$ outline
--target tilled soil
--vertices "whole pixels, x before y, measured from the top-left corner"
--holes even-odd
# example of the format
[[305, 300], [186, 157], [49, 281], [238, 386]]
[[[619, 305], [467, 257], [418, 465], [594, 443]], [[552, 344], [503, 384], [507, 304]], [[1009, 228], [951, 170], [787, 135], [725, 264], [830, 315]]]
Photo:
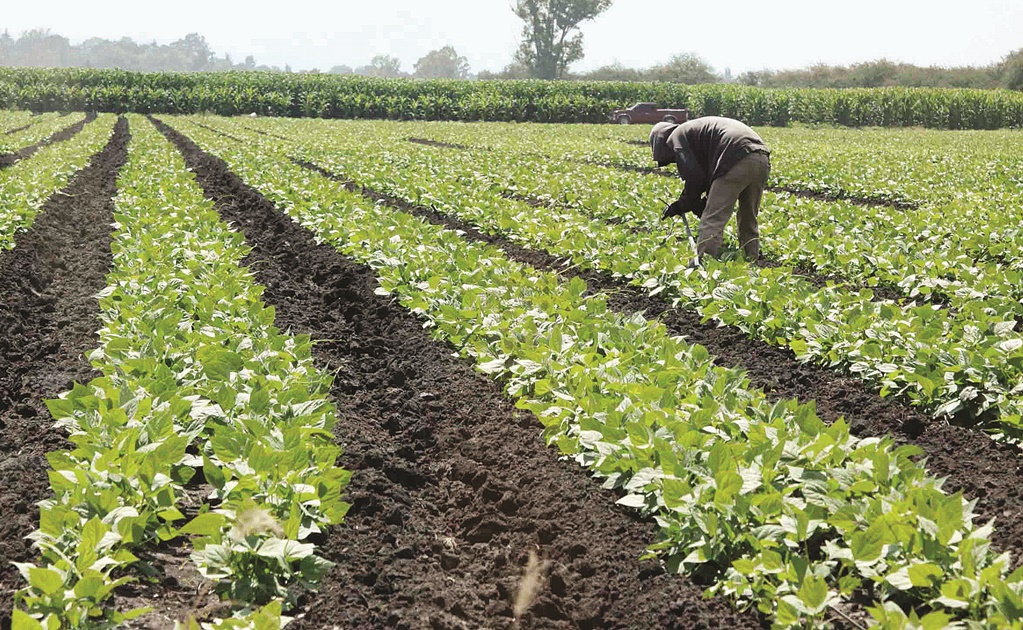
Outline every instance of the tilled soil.
[[655, 526], [614, 505], [616, 495], [603, 489], [574, 464], [562, 462], [540, 440], [540, 423], [532, 416], [515, 409], [496, 385], [475, 372], [470, 363], [452, 356], [452, 349], [431, 339], [420, 321], [392, 300], [373, 294], [378, 285], [371, 270], [322, 245], [228, 171], [222, 161], [204, 154], [183, 137], [162, 127], [184, 152], [188, 164], [224, 218], [243, 231], [253, 250], [246, 262], [266, 289], [265, 300], [276, 307], [278, 326], [319, 339], [315, 352], [319, 367], [337, 372], [332, 393], [341, 419], [334, 430], [346, 452], [339, 463], [355, 473], [346, 494], [353, 507], [344, 524], [332, 529], [321, 547], [336, 565], [319, 593], [305, 599], [296, 628], [515, 628], [512, 605], [530, 551], [535, 551], [547, 566], [540, 595], [521, 619], [522, 628], [662, 628], [761, 627], [755, 614], [736, 612], [726, 601], [702, 599], [701, 588], [682, 577], [666, 575], [657, 563], [637, 560], [654, 537]]
[[86, 124], [94, 120], [98, 116], [94, 113], [88, 113], [83, 120], [60, 131], [37, 143], [21, 149], [15, 152], [0, 155], [0, 169], [8, 167], [21, 160], [29, 158], [40, 149], [46, 146], [59, 142], [66, 141], [81, 131]]
[[49, 495], [46, 452], [70, 447], [63, 433], [52, 428], [53, 421], [42, 401], [71, 388], [73, 382], [86, 383], [97, 375], [83, 355], [97, 346], [98, 304], [95, 294], [104, 287], [111, 260], [110, 237], [116, 177], [125, 160], [128, 136], [127, 121], [120, 119], [110, 142], [72, 181], [66, 189], [46, 202], [31, 229], [19, 236], [15, 249], [0, 254], [0, 479], [0, 627], [9, 627], [13, 592], [24, 585], [21, 577], [10, 561], [32, 561], [36, 555], [24, 537], [38, 527], [38, 501]]
[[[571, 267], [545, 252], [523, 248], [507, 239], [485, 234], [469, 223], [428, 208], [413, 206], [389, 196], [362, 188], [365, 195], [449, 228], [463, 231], [466, 239], [499, 246], [509, 257], [537, 268], [585, 279], [590, 290], [607, 294], [609, 307], [623, 313], [644, 312], [645, 316], [659, 319], [670, 331], [707, 348], [720, 366], [744, 368], [752, 386], [763, 390], [772, 400], [794, 398], [804, 402], [815, 401], [819, 417], [831, 423], [843, 416], [854, 433], [862, 437], [892, 435], [899, 444], [912, 444], [923, 450], [930, 473], [949, 479], [945, 487], [952, 492], [962, 490], [966, 497], [979, 500], [976, 511], [982, 523], [997, 517], [993, 541], [1002, 550], [1017, 550], [1023, 542], [1023, 495], [1019, 487], [1021, 459], [1019, 449], [993, 440], [982, 432], [936, 420], [897, 400], [882, 398], [863, 381], [796, 360], [793, 351], [753, 339], [737, 328], [704, 323], [695, 311], [673, 308], [668, 299], [648, 296], [645, 291], [599, 272]], [[303, 165], [334, 179], [341, 179], [308, 163]], [[1012, 560], [1019, 566], [1023, 560], [1017, 552]]]

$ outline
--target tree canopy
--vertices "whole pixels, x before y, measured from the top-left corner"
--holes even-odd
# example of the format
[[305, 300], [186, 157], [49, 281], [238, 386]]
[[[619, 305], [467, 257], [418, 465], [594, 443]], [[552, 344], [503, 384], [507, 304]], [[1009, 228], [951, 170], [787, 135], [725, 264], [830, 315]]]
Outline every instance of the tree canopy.
[[138, 43], [127, 37], [116, 40], [90, 38], [78, 45], [72, 45], [68, 39], [43, 28], [24, 32], [16, 39], [6, 32], [0, 35], [0, 66], [116, 68], [141, 71], [207, 71], [241, 69], [256, 69], [255, 61], [250, 55], [243, 64], [234, 64], [229, 55], [218, 59], [203, 36], [193, 33], [168, 44]]
[[468, 77], [470, 67], [466, 58], [458, 55], [455, 49], [449, 45], [437, 50], [431, 51], [417, 61], [414, 65], [414, 74], [415, 78], [432, 79], [446, 78], [455, 79], [464, 79]]
[[550, 80], [563, 78], [570, 64], [583, 58], [583, 36], [579, 29], [580, 23], [594, 18], [611, 6], [613, 0], [517, 0], [513, 8], [516, 15], [524, 21], [521, 44], [515, 59], [530, 70], [532, 77]]
[[407, 75], [401, 71], [401, 63], [399, 59], [390, 55], [375, 55], [369, 65], [360, 67], [355, 69], [355, 74], [374, 77], [387, 78], [401, 77]]
[[1004, 87], [1012, 90], [1023, 91], [1023, 47], [1009, 54], [1002, 62], [1002, 78]]

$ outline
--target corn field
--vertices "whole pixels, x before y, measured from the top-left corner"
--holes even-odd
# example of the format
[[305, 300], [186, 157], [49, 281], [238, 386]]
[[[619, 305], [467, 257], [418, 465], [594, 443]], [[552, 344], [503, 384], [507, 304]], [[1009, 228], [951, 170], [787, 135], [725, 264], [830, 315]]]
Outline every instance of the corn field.
[[1002, 90], [907, 88], [850, 89], [765, 89], [734, 85], [685, 85], [665, 83], [422, 80], [253, 72], [200, 73], [142, 73], [114, 70], [0, 68], [0, 108], [40, 111], [84, 111], [180, 114], [258, 115], [295, 117], [527, 122], [603, 123], [613, 109], [644, 101], [689, 108], [694, 116], [721, 115], [736, 118], [753, 125], [786, 126], [794, 123], [894, 127], [916, 126], [943, 129], [992, 129], [1023, 126], [1023, 94]]

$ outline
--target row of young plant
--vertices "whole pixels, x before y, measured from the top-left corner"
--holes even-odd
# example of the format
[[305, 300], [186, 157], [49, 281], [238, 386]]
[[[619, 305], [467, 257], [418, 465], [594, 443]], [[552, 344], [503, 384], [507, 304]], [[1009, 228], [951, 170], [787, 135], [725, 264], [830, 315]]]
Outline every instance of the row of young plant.
[[8, 110], [0, 109], [0, 133], [5, 135], [24, 126], [31, 124], [32, 120], [32, 113], [24, 110]]
[[[702, 269], [690, 270], [685, 267], [692, 254], [685, 239], [666, 238], [663, 233], [637, 233], [624, 226], [598, 221], [573, 208], [536, 208], [506, 197], [475, 179], [480, 164], [455, 152], [372, 138], [344, 125], [325, 128], [319, 123], [288, 123], [287, 132], [296, 140], [292, 153], [367, 187], [462, 218], [487, 232], [502, 234], [529, 247], [539, 248], [583, 266], [602, 270], [699, 311], [705, 318], [740, 328], [768, 342], [791, 347], [799, 359], [844, 370], [880, 388], [882, 395], [901, 394], [935, 414], [977, 418], [992, 430], [1017, 440], [1023, 429], [1023, 340], [1012, 317], [990, 312], [983, 304], [970, 303], [954, 314], [934, 305], [899, 304], [875, 299], [870, 291], [851, 292], [832, 285], [819, 289], [787, 267], [760, 269], [735, 261], [708, 261]], [[245, 141], [284, 141], [250, 132]], [[263, 128], [273, 129], [273, 121], [262, 121]]]
[[[32, 124], [25, 128], [10, 134], [0, 135], [0, 155], [17, 151], [40, 142], [66, 128], [78, 123], [86, 117], [83, 113], [76, 113], [61, 117], [57, 114], [42, 114], [38, 120], [31, 120]], [[18, 125], [15, 129], [23, 125]]]
[[[816, 193], [835, 198], [867, 199], [880, 203], [917, 206], [929, 203], [986, 203], [1000, 206], [1018, 200], [1023, 191], [1023, 159], [1018, 150], [1021, 135], [1018, 130], [948, 132], [917, 129], [845, 129], [822, 127], [771, 128], [761, 126], [757, 131], [772, 150], [771, 185]], [[591, 125], [518, 125], [491, 123], [481, 127], [439, 122], [407, 122], [400, 126], [411, 136], [520, 154], [542, 154], [549, 157], [640, 169], [653, 167], [647, 140], [649, 125], [595, 127]]]
[[769, 402], [761, 391], [750, 389], [742, 371], [716, 367], [705, 349], [673, 336], [658, 322], [608, 311], [604, 295], [588, 293], [581, 279], [563, 283], [558, 276], [513, 262], [496, 248], [465, 241], [460, 235], [346, 191], [340, 184], [292, 163], [272, 138], [238, 143], [181, 118], [170, 123], [224, 161], [245, 181], [322, 240], [376, 271], [383, 294], [393, 295], [409, 310], [427, 319], [435, 335], [474, 360], [479, 370], [503, 382], [507, 392], [544, 423], [546, 439], [605, 481], [605, 486], [627, 491], [620, 503], [654, 514], [661, 528], [651, 552], [664, 559], [673, 571], [704, 574], [716, 581], [708, 591], [754, 604], [780, 627], [817, 626], [852, 597], [867, 595], [877, 603], [870, 610], [876, 624], [885, 628], [944, 627], [956, 620], [971, 619], [977, 628], [1021, 627], [1023, 570], [1010, 575], [1008, 556], [996, 556], [988, 543], [990, 528], [973, 525], [972, 505], [959, 494], [946, 495], [914, 460], [915, 447], [894, 448], [891, 439], [856, 439], [842, 420], [826, 427], [810, 406], [791, 401]]
[[[132, 117], [128, 161], [118, 180], [112, 267], [101, 295], [101, 345], [89, 357], [102, 376], [46, 403], [59, 428], [69, 432], [73, 449], [48, 454], [53, 498], [40, 503], [40, 529], [32, 535], [41, 555], [39, 563], [18, 565], [29, 585], [16, 594], [14, 629], [113, 628], [147, 610], [117, 611], [116, 588], [135, 578], [136, 550], [184, 536], [190, 537], [191, 559], [199, 574], [213, 582], [231, 617], [202, 625], [208, 628], [270, 628], [282, 625], [281, 611], [294, 604], [299, 590], [314, 586], [331, 564], [317, 555], [309, 537], [341, 521], [348, 507], [340, 498], [350, 474], [335, 465], [340, 452], [330, 432], [337, 419], [327, 395], [332, 377], [314, 368], [309, 337], [283, 334], [274, 327], [274, 310], [261, 303], [262, 289], [240, 264], [250, 247], [221, 221], [175, 149], [144, 118]], [[208, 497], [202, 496], [203, 482], [213, 489]]]
[[71, 139], [44, 147], [27, 160], [21, 160], [8, 168], [0, 169], [0, 252], [14, 247], [16, 235], [31, 226], [39, 210], [50, 197], [66, 187], [71, 178], [88, 164], [93, 155], [101, 151], [111, 137], [116, 119], [114, 115], [105, 114], [99, 117]]
[[[908, 202], [915, 205], [934, 204], [984, 204], [996, 206], [1017, 202], [1023, 190], [1023, 158], [1017, 148], [1022, 136], [1019, 130], [948, 132], [917, 129], [906, 130], [802, 128], [798, 129], [763, 129], [762, 134], [773, 150], [774, 181], [779, 185], [831, 195], [835, 193], [887, 202]], [[633, 160], [649, 163], [649, 154], [645, 147], [634, 146]]]
[[[893, 219], [906, 214], [913, 223], [904, 232], [905, 238], [915, 238], [921, 230], [936, 229], [971, 253], [1001, 257], [1011, 253], [1013, 261], [1020, 261], [1020, 228], [1017, 219], [1023, 194], [1023, 158], [1017, 148], [1022, 134], [1016, 131], [950, 133], [918, 130], [902, 131], [883, 130], [857, 131], [827, 129], [763, 130], [763, 134], [773, 152], [770, 185], [842, 199], [866, 200], [898, 207], [879, 209]], [[614, 147], [601, 146], [583, 158], [591, 162], [636, 168], [652, 166], [649, 148], [617, 142]], [[608, 152], [619, 151], [623, 157], [608, 159]]]
[[[964, 139], [958, 134], [918, 131], [778, 130], [766, 129], [761, 131], [772, 149], [771, 186], [823, 195], [833, 199], [867, 200], [904, 206], [872, 208], [848, 207], [841, 225], [859, 228], [868, 247], [883, 247], [895, 242], [901, 247], [944, 248], [949, 258], [966, 256], [978, 261], [1023, 266], [1023, 226], [1018, 219], [1023, 193], [1023, 159], [1017, 149], [1020, 132], [969, 132]], [[482, 134], [479, 128], [440, 123], [421, 123], [390, 126], [395, 135], [430, 138], [463, 146], [502, 152], [519, 159], [567, 162], [585, 161], [600, 166], [614, 166], [633, 171], [622, 175], [627, 181], [642, 179], [636, 172], [652, 168], [649, 148], [625, 145], [610, 131], [582, 133], [577, 126], [554, 132], [548, 127], [517, 130], [508, 125], [488, 125]], [[829, 228], [830, 206], [820, 206], [822, 216], [808, 214], [812, 229]], [[678, 184], [673, 167], [667, 167], [661, 173]], [[930, 142], [920, 144], [913, 134], [923, 134]], [[877, 138], [859, 145], [859, 135]]]
[[[907, 211], [809, 199], [789, 194], [767, 192], [763, 200], [761, 218], [764, 254], [781, 263], [813, 267], [823, 274], [834, 275], [865, 286], [882, 282], [900, 289], [908, 298], [932, 298], [956, 308], [978, 301], [1011, 319], [1023, 315], [1023, 244], [1014, 243], [1017, 234], [1023, 242], [1023, 224], [1008, 211], [998, 217], [1010, 233], [1001, 235], [1013, 245], [1010, 250], [998, 244], [998, 222], [989, 218], [982, 233], [949, 229], [934, 216], [941, 212], [930, 208]], [[676, 198], [682, 186], [676, 178], [647, 176], [573, 162], [512, 153], [502, 149], [467, 149], [471, 155], [449, 156], [455, 161], [475, 164], [474, 179], [508, 195], [524, 197], [540, 203], [575, 207], [594, 217], [657, 232], [666, 228], [660, 217], [666, 201]], [[398, 143], [407, 132], [404, 126], [391, 125], [380, 130], [380, 135], [390, 135]]]

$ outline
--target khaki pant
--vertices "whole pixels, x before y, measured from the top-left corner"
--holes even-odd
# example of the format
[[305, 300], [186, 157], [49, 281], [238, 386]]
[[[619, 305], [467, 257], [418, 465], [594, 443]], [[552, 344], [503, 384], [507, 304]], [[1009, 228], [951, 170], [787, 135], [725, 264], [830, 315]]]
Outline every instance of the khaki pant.
[[708, 255], [714, 257], [720, 256], [724, 228], [731, 216], [738, 200], [737, 220], [739, 241], [749, 261], [756, 260], [759, 255], [759, 235], [757, 219], [760, 203], [770, 170], [770, 160], [767, 154], [756, 152], [745, 156], [730, 170], [712, 183], [700, 225], [697, 253], [701, 257]]

